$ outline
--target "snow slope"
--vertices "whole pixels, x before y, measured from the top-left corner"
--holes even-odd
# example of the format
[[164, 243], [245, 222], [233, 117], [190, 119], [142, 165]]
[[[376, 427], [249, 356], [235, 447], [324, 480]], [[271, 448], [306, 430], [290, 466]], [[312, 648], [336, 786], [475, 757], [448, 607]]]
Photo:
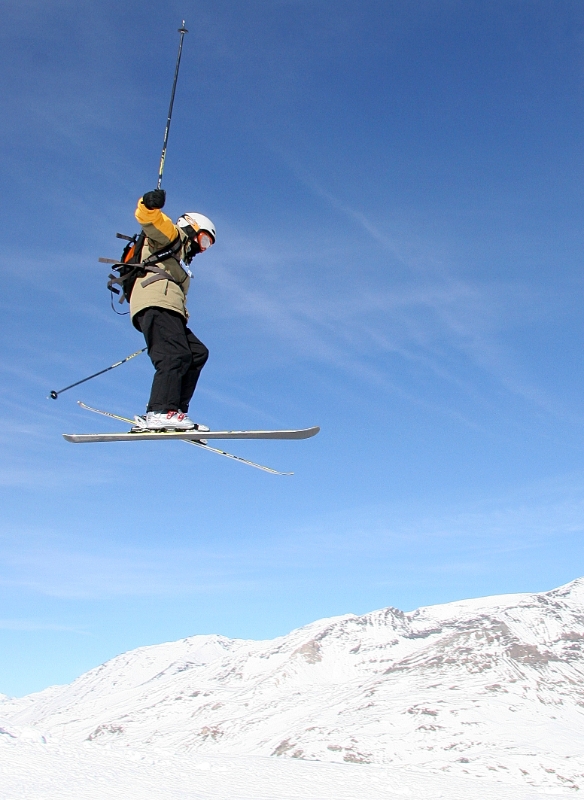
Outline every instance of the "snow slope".
[[482, 780], [429, 774], [417, 769], [335, 764], [288, 759], [273, 759], [254, 756], [213, 756], [203, 759], [165, 753], [142, 753], [79, 745], [2, 744], [0, 736], [0, 799], [7, 800], [473, 800], [539, 800], [558, 796], [559, 790], [551, 794], [526, 787], [520, 788]]
[[53, 748], [82, 747], [83, 752], [102, 759], [104, 745], [122, 758], [166, 752], [168, 759], [219, 759], [254, 757], [259, 765], [294, 759], [358, 765], [401, 774], [410, 769], [459, 780], [471, 777], [487, 787], [493, 781], [539, 793], [515, 795], [534, 798], [552, 793], [577, 793], [584, 783], [584, 578], [548, 593], [492, 597], [424, 608], [407, 614], [391, 607], [362, 616], [349, 615], [319, 621], [272, 641], [231, 640], [220, 636], [198, 636], [126, 653], [89, 672], [68, 686], [51, 688], [18, 700], [0, 700], [1, 752], [26, 746], [45, 752]]

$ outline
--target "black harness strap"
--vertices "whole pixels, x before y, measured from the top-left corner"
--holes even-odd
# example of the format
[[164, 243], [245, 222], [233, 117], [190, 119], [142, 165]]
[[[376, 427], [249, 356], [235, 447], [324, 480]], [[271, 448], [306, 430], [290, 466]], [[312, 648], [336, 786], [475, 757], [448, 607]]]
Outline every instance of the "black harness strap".
[[[171, 274], [162, 268], [156, 266], [156, 264], [176, 257], [184, 244], [179, 234], [174, 241], [160, 250], [153, 253], [144, 260], [137, 263], [127, 262], [116, 262], [113, 269], [119, 271], [129, 267], [132, 268], [117, 276], [110, 274], [107, 286], [113, 293], [120, 294], [119, 290], [114, 286], [119, 285], [123, 290], [123, 285], [131, 282], [132, 286], [136, 279], [144, 277], [146, 273], [155, 273], [140, 284], [144, 287], [160, 280], [170, 281], [181, 287], [186, 280], [187, 276], [181, 281], [176, 280]], [[122, 304], [127, 299], [124, 291], [118, 303]]]
[[164, 248], [151, 254], [149, 257], [140, 263], [141, 266], [149, 266], [158, 262], [167, 260], [172, 257], [176, 256], [180, 251], [183, 244], [180, 234], [174, 241]]

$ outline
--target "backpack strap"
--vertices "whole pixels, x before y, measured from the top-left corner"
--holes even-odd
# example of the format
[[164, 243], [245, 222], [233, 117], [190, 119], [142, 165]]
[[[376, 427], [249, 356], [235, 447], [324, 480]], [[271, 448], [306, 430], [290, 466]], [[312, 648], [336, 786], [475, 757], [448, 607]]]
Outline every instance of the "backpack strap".
[[142, 267], [146, 272], [155, 273], [145, 280], [141, 281], [140, 284], [143, 288], [161, 280], [167, 280], [173, 282], [181, 288], [188, 276], [186, 273], [182, 281], [177, 280], [165, 270], [153, 265], [145, 267]]
[[150, 266], [162, 261], [165, 261], [177, 255], [180, 251], [183, 245], [180, 235], [178, 235], [174, 241], [173, 241], [167, 246], [151, 254], [151, 255], [139, 264], [143, 267]]
[[130, 265], [144, 269], [159, 262], [164, 261], [176, 256], [179, 252], [183, 244], [179, 235], [171, 244], [160, 250], [153, 253], [143, 261], [136, 262], [131, 259], [127, 261], [109, 262], [114, 264], [114, 269], [121, 267]]
[[[119, 285], [123, 290], [124, 284], [133, 283], [140, 277], [144, 277], [144, 273], [154, 273], [140, 284], [144, 287], [160, 280], [172, 281], [180, 287], [186, 281], [187, 273], [182, 281], [177, 281], [170, 273], [155, 264], [174, 258], [179, 261], [177, 257], [184, 243], [179, 235], [170, 244], [152, 254], [142, 261], [135, 261], [133, 256], [127, 261], [114, 262], [113, 270], [120, 271], [120, 276], [110, 274], [107, 286], [110, 291], [120, 295], [120, 291], [114, 286]], [[136, 240], [140, 245], [133, 252], [141, 251], [144, 240], [144, 233]], [[126, 298], [124, 290], [119, 302], [123, 303]]]

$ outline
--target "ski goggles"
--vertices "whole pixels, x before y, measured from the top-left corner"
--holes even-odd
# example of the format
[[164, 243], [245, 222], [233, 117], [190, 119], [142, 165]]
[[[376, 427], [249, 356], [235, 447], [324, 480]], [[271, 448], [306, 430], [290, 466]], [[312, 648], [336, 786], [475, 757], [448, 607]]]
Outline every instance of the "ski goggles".
[[210, 233], [206, 231], [202, 230], [195, 234], [194, 239], [198, 244], [201, 252], [203, 252], [214, 244], [214, 240]]
[[190, 240], [198, 245], [198, 252], [203, 252], [214, 244], [214, 240], [212, 236], [208, 231], [202, 230], [197, 230], [191, 225], [182, 225], [181, 228], [187, 235]]

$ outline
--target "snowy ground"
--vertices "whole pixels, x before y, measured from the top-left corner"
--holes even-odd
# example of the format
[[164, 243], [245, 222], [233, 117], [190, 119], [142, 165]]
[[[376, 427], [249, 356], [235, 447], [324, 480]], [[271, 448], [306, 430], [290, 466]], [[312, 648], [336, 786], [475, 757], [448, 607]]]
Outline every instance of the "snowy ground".
[[200, 758], [159, 753], [126, 753], [86, 745], [77, 747], [16, 740], [0, 742], [0, 800], [401, 800], [439, 800], [532, 800], [576, 794], [572, 789], [532, 790], [476, 779], [426, 774], [422, 771], [371, 765], [330, 764], [249, 756]]

